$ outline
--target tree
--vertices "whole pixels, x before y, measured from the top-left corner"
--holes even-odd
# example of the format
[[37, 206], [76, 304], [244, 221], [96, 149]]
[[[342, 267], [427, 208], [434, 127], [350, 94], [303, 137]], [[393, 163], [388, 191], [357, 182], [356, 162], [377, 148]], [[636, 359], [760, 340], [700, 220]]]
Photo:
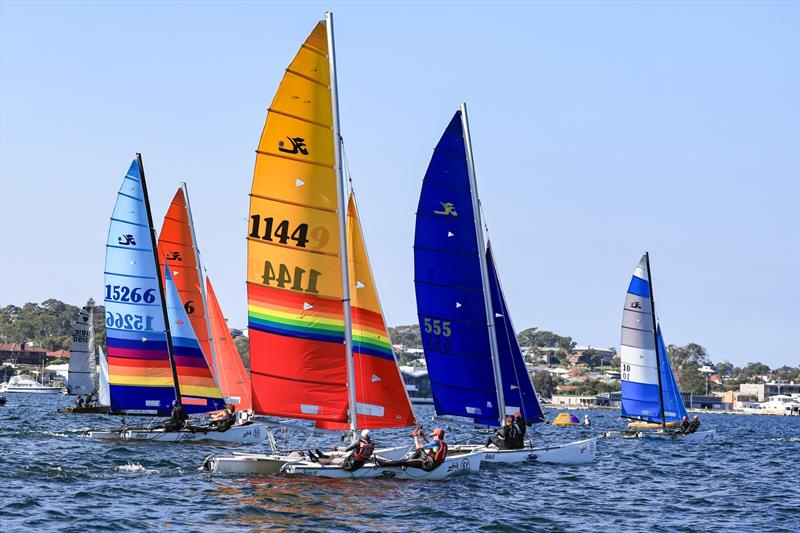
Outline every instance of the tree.
[[560, 379], [554, 377], [551, 373], [542, 371], [543, 372], [536, 372], [533, 376], [533, 381], [534, 387], [539, 396], [543, 398], [551, 398]]
[[602, 356], [594, 350], [590, 348], [584, 351], [579, 358], [579, 363], [584, 364], [588, 366], [593, 369], [597, 366], [602, 366]]
[[571, 337], [563, 337], [549, 331], [539, 331], [534, 327], [521, 331], [517, 336], [519, 344], [526, 347], [553, 347], [560, 348], [568, 352], [572, 349], [575, 345]]
[[721, 376], [726, 377], [732, 376], [734, 369], [734, 365], [726, 360], [722, 362], [715, 365], [716, 372]]
[[249, 337], [242, 335], [234, 339], [234, 343], [241, 358], [245, 368], [249, 374], [250, 370], [250, 360], [249, 341]]
[[680, 388], [682, 392], [687, 392], [695, 394], [705, 394], [706, 390], [706, 376], [700, 372], [700, 368], [707, 365], [710, 366], [711, 362], [705, 350], [702, 346], [695, 343], [691, 343], [685, 346], [678, 346], [670, 344], [667, 348], [672, 367]]

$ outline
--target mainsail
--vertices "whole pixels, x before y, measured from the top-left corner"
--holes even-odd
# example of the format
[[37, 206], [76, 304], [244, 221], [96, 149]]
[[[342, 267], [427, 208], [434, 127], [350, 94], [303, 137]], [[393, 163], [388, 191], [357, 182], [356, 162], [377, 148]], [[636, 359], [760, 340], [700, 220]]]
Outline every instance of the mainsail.
[[169, 414], [175, 393], [159, 277], [159, 268], [153, 250], [155, 245], [151, 230], [152, 226], [143, 179], [138, 160], [134, 160], [123, 181], [111, 219], [107, 243], [105, 271], [105, 306], [111, 406], [111, 413], [153, 414], [164, 415]]
[[237, 405], [237, 409], [252, 409], [251, 387], [250, 378], [245, 369], [240, 355], [233, 340], [211, 283], [210, 277], [206, 276], [206, 289], [210, 327], [211, 341], [214, 346], [217, 362], [215, 373], [225, 400]]
[[165, 261], [169, 262], [174, 282], [208, 365], [214, 371], [214, 361], [210, 344], [206, 313], [202, 291], [202, 279], [200, 267], [194, 247], [189, 214], [187, 208], [187, 200], [183, 188], [179, 188], [175, 194], [165, 217], [158, 240], [158, 246], [160, 266], [163, 273]]
[[649, 257], [647, 252], [641, 259], [634, 272], [627, 292], [622, 323], [621, 352], [621, 393], [622, 415], [628, 417], [651, 422], [666, 423], [680, 421], [687, 413], [670, 365], [660, 328], [654, 315], [655, 306], [652, 300], [652, 283], [650, 278]]
[[211, 371], [207, 364], [188, 315], [178, 293], [176, 285], [173, 280], [172, 264], [168, 262], [165, 266], [165, 291], [174, 351], [174, 358], [181, 394], [181, 401], [187, 413], [201, 413], [224, 408], [222, 396]]
[[80, 310], [79, 315], [73, 325], [72, 341], [70, 351], [67, 388], [70, 395], [83, 395], [93, 393], [96, 389], [96, 366], [94, 350], [95, 341], [94, 336], [93, 315], [94, 304], [91, 300]]
[[530, 422], [541, 421], [541, 411], [514, 334], [490, 253], [483, 256], [483, 239], [474, 180], [471, 176], [471, 157], [463, 106], [452, 119], [435, 149], [424, 179], [417, 212], [414, 251], [417, 306], [424, 350], [437, 414], [469, 417], [482, 424], [498, 425], [502, 416], [521, 409]]

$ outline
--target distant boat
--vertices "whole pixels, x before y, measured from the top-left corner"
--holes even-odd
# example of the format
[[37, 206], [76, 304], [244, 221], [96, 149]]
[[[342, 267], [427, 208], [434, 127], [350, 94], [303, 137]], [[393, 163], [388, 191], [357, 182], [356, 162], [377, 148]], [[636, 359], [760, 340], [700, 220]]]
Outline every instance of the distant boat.
[[18, 375], [10, 377], [9, 381], [0, 388], [0, 392], [7, 393], [19, 393], [42, 394], [58, 394], [62, 387], [46, 385], [35, 380], [32, 376], [24, 375]]
[[[80, 311], [73, 325], [72, 340], [70, 352], [68, 375], [66, 388], [69, 395], [89, 398], [98, 393], [98, 379], [97, 364], [95, 352], [94, 309], [94, 301], [90, 299]], [[82, 403], [60, 408], [58, 412], [74, 414], [87, 413], [109, 413], [109, 405], [87, 405], [83, 403], [83, 398], [78, 398]]]
[[[189, 414], [202, 414], [222, 409], [224, 402], [177, 291], [168, 262], [162, 278], [141, 155], [137, 154], [122, 183], [112, 216], [106, 249], [105, 294], [110, 403], [112, 414], [163, 416], [170, 415], [174, 402]], [[207, 428], [194, 430], [130, 429], [118, 431], [114, 436], [126, 439], [169, 442], [180, 441], [211, 440], [246, 443], [264, 441], [265, 427], [255, 424], [246, 424], [219, 431]], [[109, 431], [89, 432], [86, 436], [94, 438], [108, 438]]]
[[[499, 427], [507, 416], [519, 411], [528, 425], [543, 422], [545, 418], [518, 343], [491, 249], [484, 239], [466, 108], [463, 102], [450, 122], [435, 149], [423, 181], [417, 212], [414, 251], [416, 298], [420, 329], [436, 414], [470, 418], [478, 425]], [[534, 448], [531, 443], [520, 449], [500, 450], [493, 446], [471, 445], [450, 446], [451, 451], [482, 450], [486, 452], [485, 461], [514, 463], [531, 460], [547, 462], [580, 463], [593, 461], [596, 449], [594, 438], [546, 449]]]
[[621, 330], [621, 415], [633, 421], [630, 426], [634, 428], [661, 428], [661, 435], [678, 435], [683, 438], [700, 439], [713, 436], [714, 431], [700, 431], [686, 435], [669, 433], [667, 427], [676, 427], [687, 414], [669, 359], [655, 310], [649, 255], [646, 251], [640, 260], [631, 279], [625, 301]]

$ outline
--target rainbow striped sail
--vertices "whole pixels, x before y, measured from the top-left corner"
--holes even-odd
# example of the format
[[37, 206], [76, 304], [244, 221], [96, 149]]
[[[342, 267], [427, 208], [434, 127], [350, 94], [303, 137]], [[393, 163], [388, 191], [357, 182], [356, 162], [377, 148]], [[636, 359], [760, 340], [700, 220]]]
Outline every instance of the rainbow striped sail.
[[105, 303], [111, 413], [165, 415], [169, 413], [175, 396], [158, 276], [159, 272], [153, 251], [155, 244], [152, 238], [147, 201], [138, 160], [134, 160], [123, 179], [111, 219], [106, 248], [105, 281]]

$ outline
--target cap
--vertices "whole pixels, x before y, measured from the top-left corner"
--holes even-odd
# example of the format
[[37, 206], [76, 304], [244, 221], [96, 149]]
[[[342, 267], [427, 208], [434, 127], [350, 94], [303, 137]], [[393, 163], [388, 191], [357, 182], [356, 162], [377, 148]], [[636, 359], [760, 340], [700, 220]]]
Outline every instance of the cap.
[[443, 438], [445, 434], [444, 430], [440, 428], [437, 428], [429, 435], [434, 436], [438, 436], [441, 438]]

